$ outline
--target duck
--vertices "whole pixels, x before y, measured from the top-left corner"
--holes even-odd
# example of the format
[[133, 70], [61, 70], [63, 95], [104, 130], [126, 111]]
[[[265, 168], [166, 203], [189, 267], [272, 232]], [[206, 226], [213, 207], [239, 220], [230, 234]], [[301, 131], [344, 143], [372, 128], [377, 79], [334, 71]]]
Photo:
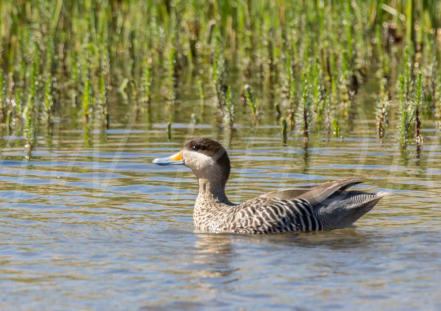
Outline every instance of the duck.
[[230, 201], [225, 193], [225, 189], [230, 173], [230, 161], [226, 149], [218, 142], [209, 138], [195, 138], [185, 143], [181, 151], [168, 157], [154, 159], [153, 163], [159, 165], [183, 165], [191, 169], [198, 181], [199, 189], [193, 212], [194, 232], [209, 233], [266, 234], [290, 232], [303, 232], [324, 231], [349, 227], [357, 220], [371, 210], [379, 200], [388, 194], [384, 192], [372, 193], [355, 190], [349, 190], [349, 188], [362, 182], [359, 178], [350, 178], [327, 182], [314, 186], [301, 187], [269, 192], [239, 204], [235, 204]]

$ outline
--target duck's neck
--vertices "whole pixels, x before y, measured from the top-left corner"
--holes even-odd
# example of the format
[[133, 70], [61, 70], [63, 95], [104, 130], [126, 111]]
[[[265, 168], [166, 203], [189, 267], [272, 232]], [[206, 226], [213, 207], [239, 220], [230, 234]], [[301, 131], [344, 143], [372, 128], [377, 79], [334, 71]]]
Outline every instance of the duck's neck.
[[215, 180], [211, 180], [200, 178], [198, 180], [199, 187], [199, 191], [198, 196], [196, 201], [196, 205], [204, 205], [207, 203], [220, 203], [231, 204], [227, 197], [225, 193], [225, 182]]

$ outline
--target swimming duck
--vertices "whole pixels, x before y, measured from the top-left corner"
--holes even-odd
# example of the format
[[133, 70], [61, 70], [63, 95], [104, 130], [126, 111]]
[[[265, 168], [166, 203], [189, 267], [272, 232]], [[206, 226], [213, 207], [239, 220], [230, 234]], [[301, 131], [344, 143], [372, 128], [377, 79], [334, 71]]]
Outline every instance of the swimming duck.
[[152, 162], [159, 165], [173, 165], [180, 164], [189, 167], [197, 177], [199, 186], [199, 192], [195, 203], [193, 216], [195, 231], [202, 232], [223, 233], [260, 234], [303, 231], [301, 232], [328, 230], [347, 227], [351, 225], [362, 216], [371, 210], [386, 193], [370, 193], [346, 189], [362, 182], [357, 179], [345, 179], [328, 182], [312, 187], [303, 187], [285, 190], [270, 192], [240, 204], [234, 204], [230, 202], [225, 193], [225, 186], [230, 173], [230, 161], [226, 150], [219, 142], [206, 138], [197, 138], [185, 143], [181, 151], [169, 157], [156, 159]]

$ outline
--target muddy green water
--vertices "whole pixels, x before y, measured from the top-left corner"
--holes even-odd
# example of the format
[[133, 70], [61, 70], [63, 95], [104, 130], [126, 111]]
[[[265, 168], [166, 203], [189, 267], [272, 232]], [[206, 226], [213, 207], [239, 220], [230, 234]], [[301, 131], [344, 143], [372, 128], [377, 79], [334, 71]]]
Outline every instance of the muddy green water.
[[[391, 132], [383, 144], [375, 138], [375, 123], [368, 109], [361, 104], [343, 139], [313, 137], [306, 147], [301, 139], [290, 138], [286, 147], [280, 143], [279, 127], [264, 123], [255, 130], [246, 122], [239, 123], [231, 137], [210, 124], [191, 125], [188, 121], [193, 105], [183, 103], [174, 125], [172, 141], [167, 141], [164, 123], [155, 123], [149, 128], [144, 120], [127, 117], [104, 133], [92, 130], [85, 140], [84, 130], [75, 130], [73, 125], [62, 123], [56, 127], [51, 143], [41, 136], [31, 161], [23, 158], [23, 142], [20, 137], [3, 136], [0, 169], [0, 309], [7, 310], [257, 310], [441, 310], [441, 290], [441, 149], [439, 131], [426, 126], [424, 133], [424, 145], [420, 153], [412, 145], [406, 153], [401, 153]], [[152, 159], [178, 151], [183, 141], [194, 136], [210, 136], [227, 144], [234, 169], [227, 190], [232, 201], [240, 202], [266, 191], [298, 185], [316, 184], [327, 180], [355, 176], [364, 177], [365, 183], [358, 188], [388, 191], [394, 195], [383, 200], [352, 228], [321, 233], [262, 236], [246, 236], [195, 234], [192, 229], [192, 207], [197, 191], [196, 180], [186, 167], [159, 167], [151, 164]]]

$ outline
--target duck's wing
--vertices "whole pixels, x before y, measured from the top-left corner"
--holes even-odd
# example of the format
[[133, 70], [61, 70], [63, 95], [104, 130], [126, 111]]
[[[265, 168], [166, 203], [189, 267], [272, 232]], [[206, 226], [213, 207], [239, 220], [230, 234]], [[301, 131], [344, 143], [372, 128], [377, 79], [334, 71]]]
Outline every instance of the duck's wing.
[[[385, 193], [369, 193], [358, 191], [345, 191], [348, 187], [360, 183], [360, 179], [346, 179], [337, 181], [329, 182], [307, 189], [296, 189], [270, 193], [245, 202], [236, 208], [233, 231], [241, 233], [268, 233], [292, 231], [310, 231], [325, 230], [345, 227], [351, 224], [367, 212], [383, 197]], [[280, 198], [284, 196], [290, 199]]]
[[299, 187], [282, 190], [274, 191], [266, 193], [260, 196], [262, 198], [266, 198], [268, 199], [275, 198], [283, 200], [290, 200], [294, 199], [303, 194], [311, 190], [312, 186], [307, 186], [303, 187]]
[[315, 186], [305, 186], [270, 192], [264, 194], [259, 197], [264, 198], [270, 199], [272, 198], [284, 200], [292, 200], [298, 198], [303, 198], [312, 204], [315, 204], [325, 199], [333, 194], [338, 191], [343, 191], [348, 188], [354, 185], [363, 182], [358, 179], [345, 179], [341, 180], [328, 182]]
[[313, 187], [306, 192], [301, 194], [297, 197], [305, 200], [309, 202], [312, 206], [319, 204], [323, 202], [327, 199], [335, 194], [340, 193], [353, 186], [362, 183], [361, 179], [351, 178], [349, 179], [345, 179], [334, 181], [327, 182]]

